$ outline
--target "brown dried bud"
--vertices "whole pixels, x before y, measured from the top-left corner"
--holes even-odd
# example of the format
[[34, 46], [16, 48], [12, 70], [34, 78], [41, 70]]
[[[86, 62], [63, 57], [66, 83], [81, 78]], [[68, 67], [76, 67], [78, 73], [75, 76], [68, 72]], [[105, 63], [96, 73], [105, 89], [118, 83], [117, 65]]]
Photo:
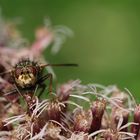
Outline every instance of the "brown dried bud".
[[67, 101], [69, 98], [69, 96], [73, 87], [72, 86], [70, 82], [65, 84], [64, 84], [60, 86], [57, 90], [57, 93], [58, 99], [60, 102], [65, 101]]
[[51, 100], [48, 104], [47, 109], [46, 107], [46, 112], [47, 120], [54, 120], [58, 122], [62, 121], [61, 120], [61, 109], [63, 106], [61, 103], [56, 100], [52, 101]]
[[102, 117], [103, 116], [106, 105], [106, 104], [105, 100], [96, 100], [96, 101], [92, 103], [91, 108], [93, 118], [90, 131], [91, 133], [96, 131], [100, 129], [101, 125]]
[[74, 88], [80, 84], [80, 81], [78, 80], [74, 80], [76, 81], [70, 81], [64, 84], [57, 88], [57, 95], [58, 99], [60, 102], [67, 101], [68, 100], [71, 93]]
[[85, 111], [83, 109], [77, 108], [74, 113], [73, 120], [74, 118], [74, 131], [83, 132], [89, 132], [91, 126], [92, 118], [92, 114], [91, 110]]
[[[111, 117], [111, 128], [115, 130], [116, 130], [117, 127], [120, 119], [122, 119], [122, 125], [121, 123], [120, 127], [128, 123], [129, 113], [125, 111], [120, 109], [121, 108], [113, 107]], [[125, 131], [126, 132], [128, 128], [127, 127], [123, 129], [120, 131]]]
[[137, 125], [132, 125], [131, 128], [131, 132], [137, 135], [134, 137], [137, 138], [139, 134], [140, 126], [140, 105], [139, 105], [137, 106], [136, 107], [134, 111], [134, 121], [132, 122], [137, 123], [139, 124]]

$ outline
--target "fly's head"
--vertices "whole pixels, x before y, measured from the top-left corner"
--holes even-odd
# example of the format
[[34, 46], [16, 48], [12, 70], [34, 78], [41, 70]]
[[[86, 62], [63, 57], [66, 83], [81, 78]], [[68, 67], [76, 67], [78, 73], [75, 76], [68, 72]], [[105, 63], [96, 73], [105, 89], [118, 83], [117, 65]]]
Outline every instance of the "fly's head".
[[40, 71], [40, 69], [37, 63], [29, 60], [30, 59], [24, 59], [17, 63], [12, 73], [16, 86], [17, 85], [22, 88], [24, 88], [31, 87], [35, 85], [38, 77], [38, 75]]

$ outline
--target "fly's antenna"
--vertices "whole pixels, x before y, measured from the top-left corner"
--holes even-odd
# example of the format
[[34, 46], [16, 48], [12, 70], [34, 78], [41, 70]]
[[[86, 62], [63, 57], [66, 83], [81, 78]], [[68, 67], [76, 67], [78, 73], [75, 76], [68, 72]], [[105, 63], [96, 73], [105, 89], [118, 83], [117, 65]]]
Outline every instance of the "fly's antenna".
[[72, 63], [68, 64], [41, 64], [40, 67], [43, 68], [49, 66], [61, 66], [64, 67], [62, 66], [66, 67], [64, 66], [69, 67], [77, 67], [79, 65], [77, 64]]

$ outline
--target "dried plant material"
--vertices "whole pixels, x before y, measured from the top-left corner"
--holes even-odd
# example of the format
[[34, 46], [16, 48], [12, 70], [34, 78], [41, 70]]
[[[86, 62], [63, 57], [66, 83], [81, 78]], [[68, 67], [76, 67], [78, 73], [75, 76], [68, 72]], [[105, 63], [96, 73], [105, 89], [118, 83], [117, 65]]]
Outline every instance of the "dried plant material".
[[[60, 84], [56, 89], [52, 91], [52, 74], [46, 75], [42, 77], [43, 72], [41, 69], [47, 66], [46, 61], [43, 56], [43, 51], [52, 44], [53, 44], [52, 50], [53, 54], [57, 53], [61, 47], [62, 43], [65, 41], [67, 36], [73, 35], [70, 29], [64, 26], [54, 26], [52, 27], [49, 20], [45, 20], [45, 25], [37, 29], [35, 33], [35, 41], [30, 45], [26, 43], [26, 39], [23, 39], [21, 35], [14, 25], [8, 22], [5, 22], [1, 17], [0, 22], [0, 94], [0, 139], [3, 140], [140, 140], [140, 105], [137, 105], [132, 95], [128, 90], [122, 91], [115, 86], [105, 86], [97, 84], [82, 85], [80, 80], [71, 80], [63, 84]], [[41, 88], [43, 94], [49, 94], [47, 99], [40, 99], [39, 88]], [[50, 85], [48, 90], [46, 85], [42, 81], [50, 77]], [[133, 118], [132, 122], [129, 122], [129, 117]]]

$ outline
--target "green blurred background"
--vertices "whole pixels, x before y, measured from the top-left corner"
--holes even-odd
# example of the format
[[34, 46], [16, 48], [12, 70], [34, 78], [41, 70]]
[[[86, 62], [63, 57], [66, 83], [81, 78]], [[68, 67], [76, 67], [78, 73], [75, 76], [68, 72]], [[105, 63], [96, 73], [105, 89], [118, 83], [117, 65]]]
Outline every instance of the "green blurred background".
[[27, 38], [32, 42], [34, 39], [34, 32], [37, 27], [43, 24], [43, 20], [45, 17], [49, 17], [54, 25], [61, 24], [65, 25], [72, 29], [75, 34], [73, 38], [67, 40], [60, 52], [56, 56], [50, 55], [50, 50], [46, 50], [45, 57], [52, 63], [57, 63], [72, 62], [80, 64], [78, 68], [54, 68], [55, 72], [58, 78], [58, 82], [62, 82], [66, 81], [70, 79], [81, 79], [85, 83], [99, 83], [105, 85], [116, 84], [122, 89], [126, 87], [132, 92], [135, 96], [140, 97], [140, 79], [139, 75], [140, 69], [140, 6], [138, 1], [134, 0], [67, 0], [0, 0], [0, 5], [2, 9], [3, 16], [10, 19], [17, 17], [21, 17], [23, 20], [23, 24], [18, 27], [22, 32], [23, 36]]

